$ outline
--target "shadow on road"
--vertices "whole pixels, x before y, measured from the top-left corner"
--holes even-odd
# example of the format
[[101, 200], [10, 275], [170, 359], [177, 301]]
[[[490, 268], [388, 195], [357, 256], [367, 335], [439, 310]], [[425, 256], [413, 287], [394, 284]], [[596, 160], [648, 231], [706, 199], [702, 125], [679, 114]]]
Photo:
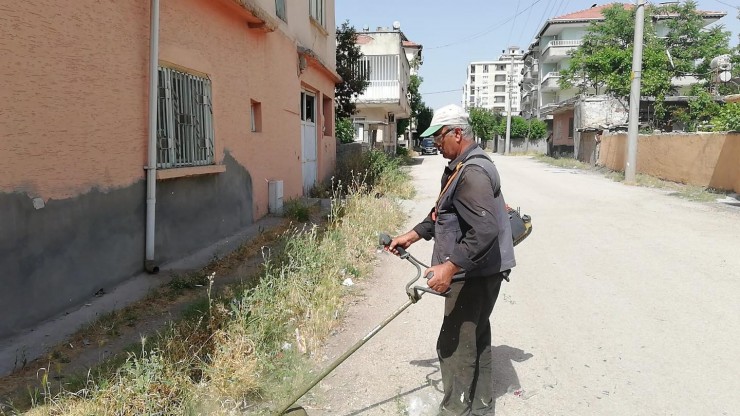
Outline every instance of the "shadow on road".
[[518, 376], [513, 366], [513, 362], [523, 362], [533, 357], [533, 354], [524, 352], [523, 350], [505, 345], [492, 346], [493, 369], [494, 385], [494, 398], [497, 399], [508, 393], [521, 389], [521, 387]]
[[[425, 375], [426, 383], [414, 388], [397, 394], [384, 400], [375, 403], [347, 414], [347, 416], [354, 416], [359, 415], [390, 402], [394, 402], [408, 395], [424, 389], [430, 387], [430, 386], [442, 394], [441, 381], [441, 376], [438, 374], [440, 370], [437, 357], [432, 359], [420, 360], [413, 360], [409, 362], [412, 365], [420, 367], [428, 367], [432, 371]], [[436, 374], [436, 377], [432, 377]]]
[[[504, 345], [492, 346], [492, 356], [494, 380], [494, 401], [508, 393], [514, 393], [521, 388], [518, 376], [513, 365], [514, 362], [523, 362], [533, 357], [533, 354], [525, 352], [521, 349]], [[430, 369], [429, 373], [425, 375], [425, 382], [417, 387], [401, 392], [393, 396], [347, 414], [353, 416], [360, 415], [371, 410], [388, 403], [397, 401], [404, 397], [424, 389], [431, 387], [441, 395], [443, 392], [439, 365], [439, 361], [436, 357], [431, 359], [410, 361], [409, 364], [419, 367], [426, 367]]]

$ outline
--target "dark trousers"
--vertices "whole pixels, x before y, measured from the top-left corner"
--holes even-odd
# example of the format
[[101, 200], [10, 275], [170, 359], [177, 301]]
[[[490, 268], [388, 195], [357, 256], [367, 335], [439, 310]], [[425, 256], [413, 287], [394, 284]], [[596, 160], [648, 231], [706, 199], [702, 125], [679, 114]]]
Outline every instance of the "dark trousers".
[[491, 330], [489, 319], [499, 293], [503, 277], [499, 275], [488, 277], [480, 277], [452, 283], [449, 297], [445, 300], [445, 314], [437, 344], [437, 351], [440, 363], [444, 394], [440, 407], [440, 415], [481, 415], [492, 414], [494, 407], [491, 344]]

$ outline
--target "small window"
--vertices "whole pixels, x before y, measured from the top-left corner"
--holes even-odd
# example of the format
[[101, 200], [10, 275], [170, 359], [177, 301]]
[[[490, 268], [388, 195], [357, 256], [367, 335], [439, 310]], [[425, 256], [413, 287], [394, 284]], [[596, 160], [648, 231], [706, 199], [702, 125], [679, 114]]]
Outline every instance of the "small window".
[[572, 118], [569, 118], [568, 131], [568, 138], [573, 138], [574, 136], [574, 118], [570, 117]]
[[207, 78], [160, 66], [158, 73], [157, 151], [157, 168], [163, 169], [214, 164], [214, 139], [213, 118], [211, 102], [211, 81]]
[[488, 73], [489, 69], [489, 66], [487, 65], [483, 65], [483, 73]]
[[323, 106], [322, 110], [323, 118], [323, 134], [326, 136], [333, 136], [334, 120], [334, 112], [333, 101], [331, 98], [324, 95], [323, 98]]
[[498, 86], [494, 86], [494, 92], [505, 92], [505, 86], [501, 85], [496, 85]]
[[324, 18], [325, 14], [325, 0], [309, 0], [309, 9], [311, 18], [312, 18], [322, 26], [325, 24]]
[[497, 82], [505, 82], [506, 80], [506, 76], [504, 75], [495, 75], [494, 81]]
[[276, 13], [277, 17], [286, 22], [287, 22], [286, 5], [286, 1], [284, 0], [275, 0], [276, 2]]
[[261, 107], [261, 103], [253, 100], [251, 100], [251, 108], [250, 112], [251, 122], [251, 132], [262, 132], [262, 120]]

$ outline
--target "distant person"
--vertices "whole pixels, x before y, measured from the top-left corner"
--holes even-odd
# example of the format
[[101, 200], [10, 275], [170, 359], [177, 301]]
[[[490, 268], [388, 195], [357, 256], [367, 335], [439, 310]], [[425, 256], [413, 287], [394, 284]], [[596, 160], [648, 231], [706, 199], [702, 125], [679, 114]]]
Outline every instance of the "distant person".
[[494, 405], [491, 346], [491, 328], [489, 320], [501, 287], [501, 283], [515, 265], [511, 228], [497, 170], [491, 159], [475, 142], [468, 115], [460, 106], [449, 105], [435, 110], [430, 127], [422, 133], [422, 137], [433, 136], [434, 143], [445, 158], [450, 160], [442, 175], [440, 195], [427, 217], [410, 231], [393, 239], [387, 249], [397, 254], [395, 246], [406, 248], [423, 238], [427, 240], [434, 238], [432, 265], [424, 274], [434, 273], [427, 283], [429, 287], [440, 293], [451, 290], [445, 301], [444, 316], [437, 343], [444, 393], [440, 408], [440, 415], [493, 415]]

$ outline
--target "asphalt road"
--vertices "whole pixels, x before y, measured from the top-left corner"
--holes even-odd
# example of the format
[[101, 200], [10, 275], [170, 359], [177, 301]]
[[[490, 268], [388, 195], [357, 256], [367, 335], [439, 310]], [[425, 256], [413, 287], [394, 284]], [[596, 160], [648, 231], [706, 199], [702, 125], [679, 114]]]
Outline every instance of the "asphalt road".
[[[740, 207], [685, 201], [660, 190], [628, 186], [592, 173], [555, 168], [526, 157], [495, 156], [507, 202], [533, 217], [534, 233], [516, 249], [517, 264], [510, 283], [505, 283], [492, 316], [497, 415], [740, 415]], [[381, 331], [302, 400], [310, 415], [434, 415], [442, 393], [435, 344], [443, 309], [442, 299], [427, 295]], [[409, 263], [381, 252], [375, 275], [350, 288], [358, 294], [341, 331], [328, 340], [326, 362], [339, 355], [406, 300], [402, 285], [416, 272]], [[416, 200], [404, 202], [410, 216], [407, 229], [422, 219], [436, 198], [444, 158], [426, 155], [411, 171], [419, 191]], [[408, 250], [423, 261], [430, 259], [432, 243], [420, 241]]]

